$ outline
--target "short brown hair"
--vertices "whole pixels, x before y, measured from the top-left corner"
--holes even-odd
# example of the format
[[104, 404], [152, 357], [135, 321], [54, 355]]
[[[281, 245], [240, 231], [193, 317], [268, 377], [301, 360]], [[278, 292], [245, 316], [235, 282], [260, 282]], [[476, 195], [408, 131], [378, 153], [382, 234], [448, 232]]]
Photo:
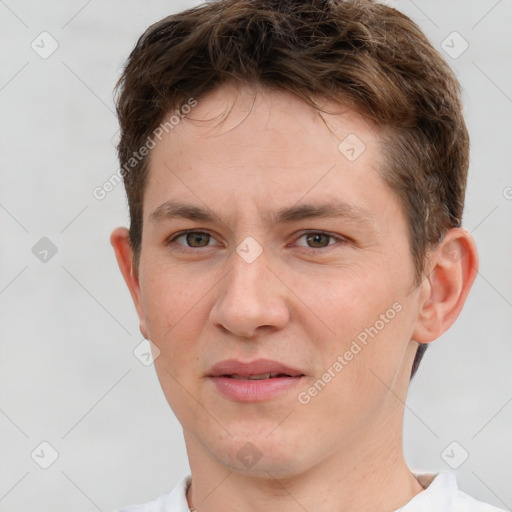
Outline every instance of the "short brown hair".
[[[116, 102], [121, 134], [118, 150], [130, 211], [130, 240], [137, 269], [141, 249], [144, 190], [148, 171], [148, 155], [129, 168], [128, 163], [169, 113], [179, 109], [192, 98], [198, 98], [229, 81], [260, 85], [293, 93], [316, 108], [315, 97], [348, 106], [382, 130], [382, 147], [385, 163], [380, 173], [399, 198], [409, 225], [409, 240], [418, 286], [423, 278], [425, 255], [441, 241], [448, 228], [461, 226], [469, 156], [469, 138], [462, 112], [459, 83], [446, 62], [413, 21], [395, 9], [367, 0], [214, 0], [205, 4], [165, 18], [147, 29], [131, 53], [116, 88], [118, 95]], [[413, 377], [427, 344], [420, 344], [412, 369]]]

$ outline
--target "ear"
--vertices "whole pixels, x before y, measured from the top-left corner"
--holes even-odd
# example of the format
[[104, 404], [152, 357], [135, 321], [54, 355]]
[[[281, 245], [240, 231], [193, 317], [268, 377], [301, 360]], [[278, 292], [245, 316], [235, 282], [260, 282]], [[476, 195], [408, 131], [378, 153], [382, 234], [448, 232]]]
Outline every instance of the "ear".
[[464, 304], [478, 271], [478, 255], [475, 243], [471, 234], [465, 228], [452, 228], [447, 232], [430, 259], [429, 273], [420, 286], [421, 290], [417, 323], [411, 338], [420, 343], [428, 343], [440, 337], [456, 320]]
[[128, 287], [138, 315], [140, 323], [140, 331], [145, 338], [149, 340], [149, 335], [146, 324], [141, 299], [138, 272], [133, 263], [133, 256], [128, 229], [122, 227], [118, 227], [111, 233], [110, 242], [114, 249], [117, 262], [126, 283]]

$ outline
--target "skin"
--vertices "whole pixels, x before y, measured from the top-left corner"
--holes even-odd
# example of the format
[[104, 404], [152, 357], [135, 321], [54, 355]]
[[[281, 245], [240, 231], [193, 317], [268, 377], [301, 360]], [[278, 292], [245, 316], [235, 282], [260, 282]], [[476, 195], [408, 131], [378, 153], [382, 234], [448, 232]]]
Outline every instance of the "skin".
[[[120, 227], [112, 231], [111, 242], [140, 319], [141, 333], [161, 350], [154, 363], [165, 397], [183, 428], [192, 477], [188, 501], [198, 512], [314, 510], [320, 512], [367, 510], [395, 511], [423, 490], [405, 463], [402, 445], [403, 414], [412, 363], [418, 344], [434, 341], [455, 322], [477, 273], [478, 259], [471, 233], [461, 228], [450, 229], [437, 249], [428, 255], [425, 278], [419, 286], [414, 286], [414, 269], [407, 234], [407, 223], [396, 195], [378, 174], [381, 159], [378, 130], [347, 109], [331, 105], [333, 114], [323, 114], [330, 131], [316, 111], [289, 93], [225, 85], [201, 99], [189, 118], [183, 121], [152, 150], [149, 175], [144, 195], [143, 234], [139, 268], [134, 268], [127, 228]], [[273, 359], [300, 369], [306, 376], [300, 385], [267, 401], [242, 403], [225, 398], [206, 376], [213, 363], [230, 358], [248, 361], [262, 357]], [[323, 217], [269, 224], [264, 214], [290, 205], [342, 201], [369, 210], [366, 223], [343, 217]], [[298, 393], [309, 389], [365, 329], [371, 326], [397, 302], [403, 307], [325, 387], [305, 405], [297, 400]], [[214, 218], [213, 222], [179, 218], [151, 221], [150, 214], [164, 202], [177, 200], [208, 209]], [[367, 147], [355, 161], [349, 161], [337, 148], [348, 134], [355, 134]], [[249, 264], [235, 250], [250, 235], [264, 251]], [[236, 456], [248, 441], [261, 458], [249, 467]], [[167, 241], [185, 229], [210, 234], [195, 242], [183, 236], [172, 242]], [[327, 232], [335, 237], [307, 238], [310, 231]]]

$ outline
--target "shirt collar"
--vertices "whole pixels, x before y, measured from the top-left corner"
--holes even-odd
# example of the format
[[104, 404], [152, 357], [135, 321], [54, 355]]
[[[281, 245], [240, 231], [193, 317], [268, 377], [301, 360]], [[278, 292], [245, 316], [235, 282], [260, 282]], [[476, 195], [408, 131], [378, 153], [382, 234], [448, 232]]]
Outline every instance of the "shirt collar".
[[[394, 512], [443, 512], [450, 509], [454, 496], [456, 496], [458, 489], [456, 480], [454, 475], [447, 471], [442, 471], [437, 474], [425, 474], [414, 473], [414, 475], [420, 483], [425, 489], [413, 498], [402, 507]], [[169, 494], [162, 496], [163, 500], [159, 503], [155, 503], [154, 512], [174, 511], [179, 512], [188, 512], [189, 508], [186, 496], [187, 489], [191, 482], [191, 475], [189, 474], [182, 477], [175, 487]]]
[[422, 474], [414, 473], [414, 475], [419, 482], [425, 489], [413, 498], [402, 507], [394, 512], [442, 512], [452, 509], [453, 499], [457, 496], [458, 488], [456, 480], [454, 475], [448, 471], [441, 471], [437, 474]]

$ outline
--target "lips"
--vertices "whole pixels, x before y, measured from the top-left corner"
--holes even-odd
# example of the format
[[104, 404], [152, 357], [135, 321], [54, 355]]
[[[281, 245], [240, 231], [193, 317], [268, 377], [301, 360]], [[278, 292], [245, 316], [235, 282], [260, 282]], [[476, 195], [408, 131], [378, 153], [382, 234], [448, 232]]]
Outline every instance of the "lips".
[[240, 380], [263, 380], [271, 378], [290, 377], [292, 376], [288, 374], [272, 372], [272, 373], [255, 374], [251, 374], [247, 376], [245, 375], [234, 374], [230, 375], [224, 375], [225, 377], [232, 378]]
[[216, 363], [210, 370], [207, 376], [215, 388], [223, 397], [236, 402], [243, 403], [265, 402], [270, 400], [285, 399], [293, 395], [293, 389], [300, 385], [306, 377], [301, 370], [270, 359], [260, 359], [248, 362], [231, 359]]
[[208, 377], [227, 377], [239, 380], [263, 380], [284, 377], [299, 377], [305, 375], [300, 369], [294, 368], [274, 360], [264, 359], [260, 359], [248, 362], [245, 362], [233, 359], [227, 359], [216, 364], [208, 371]]

